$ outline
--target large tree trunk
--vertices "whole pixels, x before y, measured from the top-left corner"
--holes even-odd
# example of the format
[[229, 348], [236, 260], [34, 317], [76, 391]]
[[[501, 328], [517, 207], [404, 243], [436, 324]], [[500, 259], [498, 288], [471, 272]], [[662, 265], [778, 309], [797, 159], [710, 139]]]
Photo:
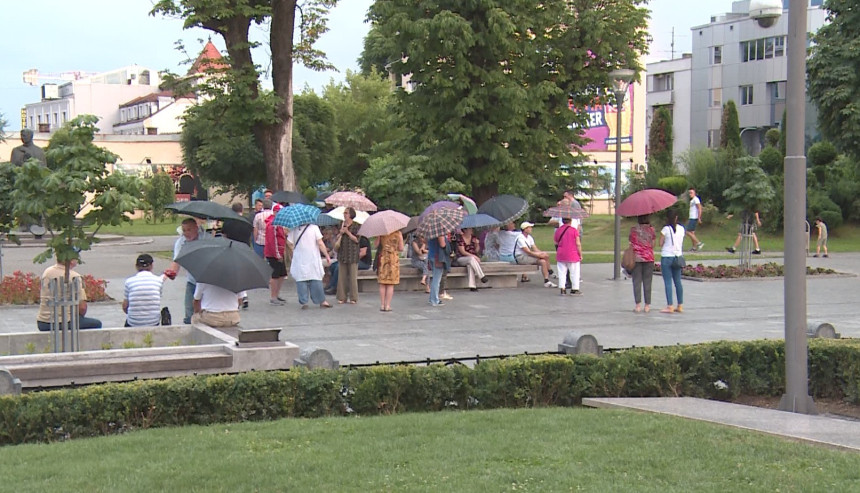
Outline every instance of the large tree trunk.
[[296, 0], [272, 0], [272, 20], [270, 28], [270, 45], [272, 56], [272, 71], [274, 92], [281, 99], [276, 108], [277, 123], [263, 127], [261, 132], [262, 136], [261, 146], [266, 162], [268, 186], [274, 190], [298, 190], [292, 159], [293, 103], [292, 78], [293, 74], [293, 35], [295, 27]]
[[498, 183], [492, 183], [490, 184], [482, 185], [473, 187], [472, 192], [472, 198], [479, 206], [494, 196], [498, 195]]

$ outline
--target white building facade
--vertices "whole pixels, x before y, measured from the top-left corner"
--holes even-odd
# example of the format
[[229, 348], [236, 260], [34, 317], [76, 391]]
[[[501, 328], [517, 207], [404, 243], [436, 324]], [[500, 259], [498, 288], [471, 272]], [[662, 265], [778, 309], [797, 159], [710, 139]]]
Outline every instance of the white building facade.
[[119, 122], [120, 116], [118, 109], [120, 105], [136, 98], [158, 92], [161, 81], [157, 71], [134, 65], [68, 82], [60, 85], [46, 84], [42, 86], [42, 101], [25, 105], [24, 110], [24, 119], [25, 127], [41, 133], [47, 133], [55, 131], [68, 121], [82, 114], [92, 114], [99, 117], [98, 127], [101, 133], [112, 133], [114, 125]]
[[[732, 12], [712, 17], [710, 23], [691, 28], [692, 40], [691, 95], [690, 144], [695, 147], [715, 147], [719, 146], [722, 106], [731, 99], [737, 107], [743, 145], [751, 155], [757, 155], [763, 146], [765, 133], [771, 128], [779, 128], [785, 106], [785, 86], [787, 75], [788, 0], [782, 2], [783, 12], [777, 17], [761, 16], [762, 8], [775, 7], [778, 15], [780, 1], [742, 0], [733, 2]], [[826, 12], [821, 8], [822, 0], [810, 0], [807, 18], [807, 32], [813, 33], [826, 22]], [[814, 132], [816, 115], [814, 108], [810, 105], [807, 111], [807, 136]], [[677, 130], [680, 122], [675, 120]]]
[[668, 109], [672, 117], [673, 125], [673, 154], [677, 155], [688, 150], [691, 144], [691, 135], [689, 122], [691, 121], [691, 93], [692, 55], [685, 54], [680, 58], [650, 63], [646, 65], [646, 129], [645, 138], [648, 138], [654, 114], [661, 107]]

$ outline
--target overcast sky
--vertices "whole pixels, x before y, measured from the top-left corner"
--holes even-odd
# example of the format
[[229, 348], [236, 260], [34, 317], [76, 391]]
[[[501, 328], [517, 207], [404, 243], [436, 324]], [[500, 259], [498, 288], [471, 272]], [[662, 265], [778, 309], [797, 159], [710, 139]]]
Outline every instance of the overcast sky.
[[[182, 30], [182, 20], [148, 16], [154, 0], [33, 0], [3, 2], [3, 34], [5, 47], [0, 53], [0, 112], [8, 122], [7, 130], [20, 130], [20, 111], [24, 104], [39, 101], [39, 87], [25, 85], [21, 74], [32, 67], [46, 74], [75, 71], [100, 72], [135, 64], [157, 70], [186, 71], [188, 67], [179, 63], [186, 57], [174, 49], [174, 42], [182, 39], [190, 53], [196, 55], [209, 35], [205, 30]], [[368, 26], [364, 21], [367, 10], [372, 0], [341, 0], [330, 16], [328, 33], [321, 38], [318, 47], [326, 52], [330, 61], [340, 71], [317, 73], [298, 66], [294, 78], [294, 86], [297, 93], [306, 85], [319, 91], [331, 78], [341, 81], [347, 69], [357, 70], [357, 61]], [[648, 7], [652, 9], [651, 32], [653, 44], [647, 61], [671, 58], [672, 27], [675, 28], [675, 57], [691, 49], [690, 27], [707, 23], [711, 16], [731, 10], [732, 0], [651, 0]], [[258, 52], [254, 61], [266, 67], [265, 52]], [[260, 40], [267, 36], [259, 29], [254, 35]], [[220, 39], [212, 38], [216, 45], [223, 49]]]

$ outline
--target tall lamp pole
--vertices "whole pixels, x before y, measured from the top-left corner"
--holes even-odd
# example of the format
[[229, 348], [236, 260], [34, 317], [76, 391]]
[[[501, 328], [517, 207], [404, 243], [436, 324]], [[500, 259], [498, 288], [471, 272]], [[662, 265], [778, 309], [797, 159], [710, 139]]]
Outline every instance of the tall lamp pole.
[[620, 280], [620, 261], [621, 257], [620, 238], [620, 228], [621, 218], [618, 214], [621, 198], [621, 153], [622, 119], [623, 103], [630, 84], [635, 76], [635, 72], [630, 69], [617, 69], [610, 72], [609, 75], [613, 82], [613, 90], [616, 102], [616, 137], [615, 141], [616, 151], [614, 194], [615, 219], [614, 224], [614, 263], [613, 280]]
[[804, 154], [805, 132], [805, 84], [807, 33], [807, 0], [791, 0], [789, 7], [789, 27], [786, 52], [788, 60], [786, 111], [786, 156], [784, 162], [785, 189], [784, 194], [785, 209], [784, 214], [785, 273], [784, 288], [786, 392], [781, 399], [778, 409], [805, 414], [818, 414], [808, 390], [806, 265], [805, 234], [804, 224], [806, 217], [806, 159]]

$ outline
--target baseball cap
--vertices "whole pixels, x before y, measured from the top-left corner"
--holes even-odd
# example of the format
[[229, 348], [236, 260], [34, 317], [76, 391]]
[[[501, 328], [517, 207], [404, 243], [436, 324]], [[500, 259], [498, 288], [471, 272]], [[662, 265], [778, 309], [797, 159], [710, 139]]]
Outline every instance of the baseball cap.
[[526, 221], [525, 221], [520, 224], [520, 229], [523, 230], [529, 227], [533, 227], [534, 225], [533, 223]]
[[147, 267], [153, 263], [153, 257], [148, 254], [142, 254], [137, 257], [135, 265], [141, 267]]

